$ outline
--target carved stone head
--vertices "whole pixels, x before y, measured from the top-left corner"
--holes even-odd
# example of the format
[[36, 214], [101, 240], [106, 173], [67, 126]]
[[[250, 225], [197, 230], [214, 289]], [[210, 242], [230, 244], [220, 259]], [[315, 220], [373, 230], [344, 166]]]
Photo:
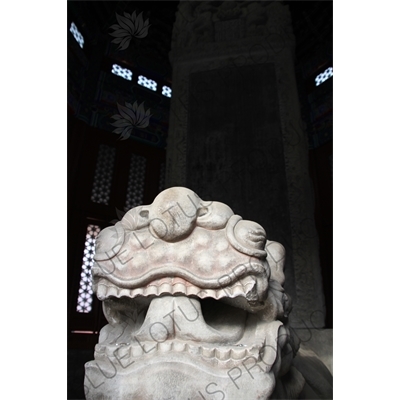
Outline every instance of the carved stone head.
[[187, 399], [267, 399], [282, 385], [290, 389], [293, 398], [301, 389], [301, 383], [296, 371], [291, 365], [295, 350], [290, 336], [287, 318], [291, 307], [290, 300], [283, 290], [285, 251], [281, 244], [268, 240], [265, 230], [257, 223], [244, 220], [223, 203], [202, 200], [190, 189], [175, 186], [160, 193], [151, 205], [136, 207], [127, 212], [121, 221], [101, 231], [96, 242], [95, 264], [92, 273], [95, 293], [103, 303], [103, 310], [109, 324], [101, 329], [99, 341], [95, 348], [94, 360], [86, 364], [85, 388], [87, 399], [142, 399], [146, 400]]

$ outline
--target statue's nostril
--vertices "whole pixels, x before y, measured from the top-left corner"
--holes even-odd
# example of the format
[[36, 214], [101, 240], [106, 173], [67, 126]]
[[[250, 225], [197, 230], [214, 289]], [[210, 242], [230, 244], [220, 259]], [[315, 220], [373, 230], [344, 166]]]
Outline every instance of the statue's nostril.
[[235, 235], [238, 241], [243, 245], [249, 248], [252, 248], [262, 250], [264, 249], [266, 242], [266, 234], [264, 229], [258, 224], [254, 222], [250, 221], [246, 221], [242, 220], [243, 221], [239, 221], [235, 228]]
[[264, 259], [268, 253], [265, 250], [266, 238], [266, 234], [262, 226], [252, 221], [242, 220], [240, 216], [234, 215], [229, 219], [226, 232], [229, 242], [236, 250], [249, 255]]

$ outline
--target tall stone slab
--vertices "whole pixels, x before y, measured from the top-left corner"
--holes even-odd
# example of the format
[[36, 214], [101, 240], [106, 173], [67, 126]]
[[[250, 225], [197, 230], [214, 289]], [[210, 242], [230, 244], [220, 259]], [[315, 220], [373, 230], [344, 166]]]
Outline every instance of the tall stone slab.
[[313, 193], [308, 171], [308, 153], [307, 138], [302, 126], [293, 62], [295, 39], [292, 33], [290, 11], [280, 2], [200, 2], [180, 2], [174, 29], [170, 57], [173, 68], [173, 90], [167, 151], [167, 187], [186, 186], [201, 196], [230, 204], [234, 212], [246, 218], [259, 221], [267, 230], [268, 238], [282, 243], [286, 249], [286, 289], [294, 301], [290, 324], [296, 328], [319, 328], [324, 326], [325, 309], [319, 261], [318, 239], [314, 221]]

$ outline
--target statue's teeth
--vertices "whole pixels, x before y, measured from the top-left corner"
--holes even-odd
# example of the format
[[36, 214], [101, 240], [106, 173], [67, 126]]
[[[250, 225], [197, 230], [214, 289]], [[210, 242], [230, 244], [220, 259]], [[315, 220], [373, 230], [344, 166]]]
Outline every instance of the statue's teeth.
[[224, 297], [230, 297], [231, 293], [230, 288], [228, 291], [228, 288], [224, 288], [217, 291], [216, 292], [215, 298], [218, 299], [220, 299]]
[[225, 287], [221, 289], [217, 292], [219, 292], [219, 296], [218, 299], [222, 297], [231, 297], [232, 295], [232, 289], [229, 287]]
[[130, 297], [131, 290], [127, 289], [121, 289], [118, 294], [118, 297], [124, 297], [122, 296], [129, 297]]
[[116, 286], [112, 286], [108, 289], [107, 293], [107, 297], [112, 296], [118, 296], [119, 298], [120, 292], [119, 288], [115, 287]]
[[173, 290], [172, 287], [170, 283], [163, 283], [158, 289], [158, 295], [165, 293], [172, 293]]
[[158, 295], [158, 287], [156, 286], [151, 285], [151, 286], [146, 287], [143, 294], [148, 296], [151, 295]]
[[244, 358], [246, 354], [246, 349], [244, 348], [234, 348], [236, 349], [232, 349], [231, 354], [232, 359], [236, 360], [240, 360]]
[[231, 349], [229, 348], [217, 348], [215, 352], [215, 354], [216, 358], [222, 361], [224, 361], [228, 360], [231, 356]]
[[100, 300], [104, 300], [108, 291], [106, 286], [101, 284], [99, 284], [97, 290], [97, 295], [99, 299]]
[[160, 352], [169, 352], [171, 350], [172, 346], [172, 342], [170, 341], [166, 341], [162, 343], [160, 343], [158, 344], [158, 348]]
[[110, 296], [135, 298], [139, 296], [147, 297], [148, 296], [159, 296], [165, 294], [179, 294], [187, 296], [196, 296], [203, 299], [208, 297], [218, 300], [222, 298], [234, 298], [240, 296], [246, 297], [253, 288], [256, 282], [253, 277], [245, 277], [228, 287], [225, 287], [213, 289], [202, 289], [196, 286], [186, 283], [179, 282], [173, 283], [172, 279], [165, 281], [160, 279], [151, 283], [144, 287], [131, 289], [125, 288], [119, 288], [113, 285], [105, 279], [100, 280], [96, 285], [96, 292], [99, 299], [102, 300]]
[[199, 291], [200, 292], [199, 288], [198, 288], [194, 286], [189, 286], [186, 290], [187, 296], [194, 295], [198, 295]]
[[177, 351], [178, 352], [182, 352], [186, 350], [187, 350], [187, 344], [183, 342], [174, 342], [173, 345], [173, 350]]
[[175, 294], [179, 293], [185, 295], [187, 294], [186, 286], [182, 283], [177, 283], [172, 286], [172, 293]]
[[[255, 357], [258, 361], [263, 362], [263, 365], [269, 362], [270, 357], [263, 352], [260, 353], [260, 346], [256, 345], [249, 349], [237, 347], [207, 347], [199, 345], [193, 345], [180, 341], [172, 341], [168, 340], [161, 343], [152, 341], [148, 342], [143, 342], [131, 344], [116, 344], [105, 346], [101, 346], [97, 345], [95, 349], [95, 359], [101, 360], [108, 356], [109, 359], [113, 359], [116, 357], [127, 362], [133, 359], [135, 360], [147, 355], [153, 355], [156, 353], [181, 353], [186, 352], [195, 357], [202, 356], [204, 361], [220, 367], [226, 369], [232, 368], [238, 365], [238, 363], [249, 357]], [[271, 367], [267, 365], [268, 371]]]
[[150, 342], [152, 343], [145, 343], [142, 345], [145, 353], [152, 353], [158, 350], [159, 343], [155, 342]]
[[202, 352], [202, 355], [207, 358], [213, 358], [215, 357], [215, 353], [216, 349], [214, 348], [203, 347], [201, 348]]
[[193, 346], [195, 345], [188, 344], [188, 352], [193, 355], [197, 355], [196, 356], [200, 354], [200, 347], [197, 345]]
[[260, 350], [262, 346], [258, 344], [252, 346], [248, 349], [247, 350], [247, 355], [250, 356], [254, 356], [258, 357], [260, 352]]
[[242, 294], [246, 291], [242, 285], [237, 285], [239, 286], [235, 286], [232, 290], [232, 297], [236, 297]]

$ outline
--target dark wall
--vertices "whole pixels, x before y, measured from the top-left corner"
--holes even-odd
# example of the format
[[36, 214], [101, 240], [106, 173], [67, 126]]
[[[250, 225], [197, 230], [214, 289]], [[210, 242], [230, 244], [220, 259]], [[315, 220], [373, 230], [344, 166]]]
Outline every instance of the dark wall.
[[320, 242], [320, 261], [326, 305], [326, 328], [333, 328], [333, 211], [333, 144], [331, 140], [317, 148], [310, 150], [309, 156], [310, 166], [310, 174], [313, 180], [315, 197], [315, 220]]
[[68, 367], [67, 392], [67, 398], [70, 400], [85, 399], [84, 388], [84, 364], [89, 361], [93, 360], [94, 354], [93, 350], [85, 350], [69, 349], [67, 357]]

